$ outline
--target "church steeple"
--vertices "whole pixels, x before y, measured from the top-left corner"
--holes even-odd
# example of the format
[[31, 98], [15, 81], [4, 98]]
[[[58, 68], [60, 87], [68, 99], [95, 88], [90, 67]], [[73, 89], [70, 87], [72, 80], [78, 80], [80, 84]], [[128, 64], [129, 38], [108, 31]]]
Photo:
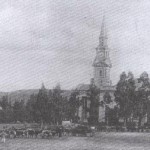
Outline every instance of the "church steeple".
[[102, 25], [101, 26], [101, 30], [99, 38], [99, 47], [101, 48], [105, 48], [103, 49], [107, 48], [107, 33], [105, 21], [105, 16], [103, 16]]
[[96, 86], [100, 88], [102, 86], [110, 86], [111, 83], [110, 78], [110, 74], [111, 62], [109, 56], [109, 49], [107, 45], [107, 34], [105, 22], [105, 17], [103, 17], [101, 28], [99, 40], [99, 44], [97, 48], [96, 49], [96, 56], [93, 64], [94, 70], [94, 81], [96, 85]]
[[105, 16], [103, 16], [102, 24], [101, 27], [100, 38], [104, 37], [107, 38], [107, 34], [105, 20]]

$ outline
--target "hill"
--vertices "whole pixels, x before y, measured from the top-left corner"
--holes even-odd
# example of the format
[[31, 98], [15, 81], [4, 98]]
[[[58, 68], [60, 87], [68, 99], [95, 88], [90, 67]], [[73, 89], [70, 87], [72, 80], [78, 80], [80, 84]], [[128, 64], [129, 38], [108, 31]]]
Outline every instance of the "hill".
[[12, 104], [16, 101], [21, 101], [22, 100], [26, 103], [30, 97], [30, 95], [35, 94], [37, 94], [39, 90], [40, 89], [28, 89], [26, 90], [20, 90], [9, 92], [0, 92], [0, 98], [1, 100], [3, 96], [7, 96], [8, 95], [9, 102], [10, 100]]
[[[10, 100], [12, 104], [16, 101], [20, 101], [22, 100], [26, 103], [29, 99], [32, 94], [38, 94], [39, 90], [40, 89], [28, 89], [26, 90], [25, 88], [24, 90], [20, 90], [9, 92], [0, 92], [0, 100], [1, 100], [3, 96], [7, 96], [8, 95], [9, 102]], [[71, 92], [70, 90], [64, 90], [62, 94], [63, 97], [67, 97], [68, 98], [70, 96]]]

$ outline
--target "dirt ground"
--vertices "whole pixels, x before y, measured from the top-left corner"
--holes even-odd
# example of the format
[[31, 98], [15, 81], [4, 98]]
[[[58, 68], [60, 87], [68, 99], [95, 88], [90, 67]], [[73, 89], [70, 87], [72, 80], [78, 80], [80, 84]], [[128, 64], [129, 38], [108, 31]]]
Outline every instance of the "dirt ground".
[[150, 148], [150, 133], [96, 133], [95, 137], [60, 137], [62, 138], [57, 137], [49, 139], [7, 139], [5, 145], [4, 143], [0, 143], [0, 150], [149, 150]]

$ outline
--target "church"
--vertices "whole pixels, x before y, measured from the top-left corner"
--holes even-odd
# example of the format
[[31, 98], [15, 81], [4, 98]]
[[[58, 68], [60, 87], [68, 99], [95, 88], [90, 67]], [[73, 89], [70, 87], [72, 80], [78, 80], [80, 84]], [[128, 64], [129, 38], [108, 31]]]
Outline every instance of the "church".
[[[91, 83], [94, 83], [95, 85], [99, 90], [99, 100], [97, 108], [96, 107], [98, 121], [99, 123], [103, 122], [107, 123], [107, 118], [106, 116], [108, 108], [112, 110], [115, 108], [116, 104], [114, 100], [115, 98], [114, 94], [116, 90], [116, 86], [112, 84], [110, 77], [110, 74], [112, 66], [111, 62], [110, 55], [109, 56], [110, 50], [107, 41], [108, 40], [106, 27], [104, 18], [103, 17], [99, 39], [99, 43], [97, 47], [96, 48], [96, 54], [95, 58], [91, 67], [93, 67], [93, 78], [91, 79]], [[90, 117], [89, 109], [91, 108], [90, 105], [90, 100], [88, 99], [87, 92], [90, 88], [90, 84], [79, 84], [76, 89], [79, 93], [79, 101], [81, 101], [81, 104], [77, 112], [78, 113], [77, 115], [79, 118], [80, 122], [88, 122], [88, 118]], [[143, 123], [147, 123], [150, 122], [150, 111], [147, 112], [149, 113], [145, 115], [142, 120]], [[134, 90], [138, 91], [138, 89], [142, 87], [142, 83], [139, 82], [138, 79], [135, 79], [135, 83], [136, 89]], [[109, 104], [104, 103], [104, 98], [106, 94], [109, 94], [111, 101]], [[146, 74], [146, 78], [148, 76], [147, 72]], [[150, 107], [150, 103], [149, 106], [147, 107]], [[100, 104], [103, 103], [103, 105]]]
[[[108, 106], [113, 108], [115, 105], [114, 98], [114, 94], [116, 87], [112, 85], [112, 83], [110, 77], [110, 73], [112, 66], [109, 53], [110, 51], [107, 42], [108, 36], [107, 38], [107, 34], [104, 17], [102, 22], [101, 29], [101, 30], [99, 38], [99, 43], [96, 49], [96, 55], [92, 65], [93, 69], [93, 79], [90, 80], [93, 80], [96, 87], [100, 89], [99, 103], [102, 102], [105, 94], [107, 91], [111, 97], [112, 102]], [[77, 86], [77, 90], [79, 91], [79, 100], [83, 100], [83, 104], [79, 107], [78, 114], [79, 117], [81, 122], [88, 122], [89, 113], [87, 108], [91, 107], [90, 106], [90, 102], [87, 98], [87, 91], [89, 88], [89, 84], [81, 84]], [[102, 107], [100, 104], [98, 107], [98, 122], [105, 122], [105, 107]]]

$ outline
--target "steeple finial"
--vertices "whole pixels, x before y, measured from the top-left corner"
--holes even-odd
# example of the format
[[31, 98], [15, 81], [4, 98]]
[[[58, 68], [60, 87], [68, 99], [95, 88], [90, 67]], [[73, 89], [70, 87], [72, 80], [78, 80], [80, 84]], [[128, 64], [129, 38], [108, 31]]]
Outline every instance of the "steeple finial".
[[104, 14], [102, 21], [101, 30], [100, 34], [100, 38], [105, 38], [103, 37], [107, 38], [107, 35], [105, 21], [105, 16]]

